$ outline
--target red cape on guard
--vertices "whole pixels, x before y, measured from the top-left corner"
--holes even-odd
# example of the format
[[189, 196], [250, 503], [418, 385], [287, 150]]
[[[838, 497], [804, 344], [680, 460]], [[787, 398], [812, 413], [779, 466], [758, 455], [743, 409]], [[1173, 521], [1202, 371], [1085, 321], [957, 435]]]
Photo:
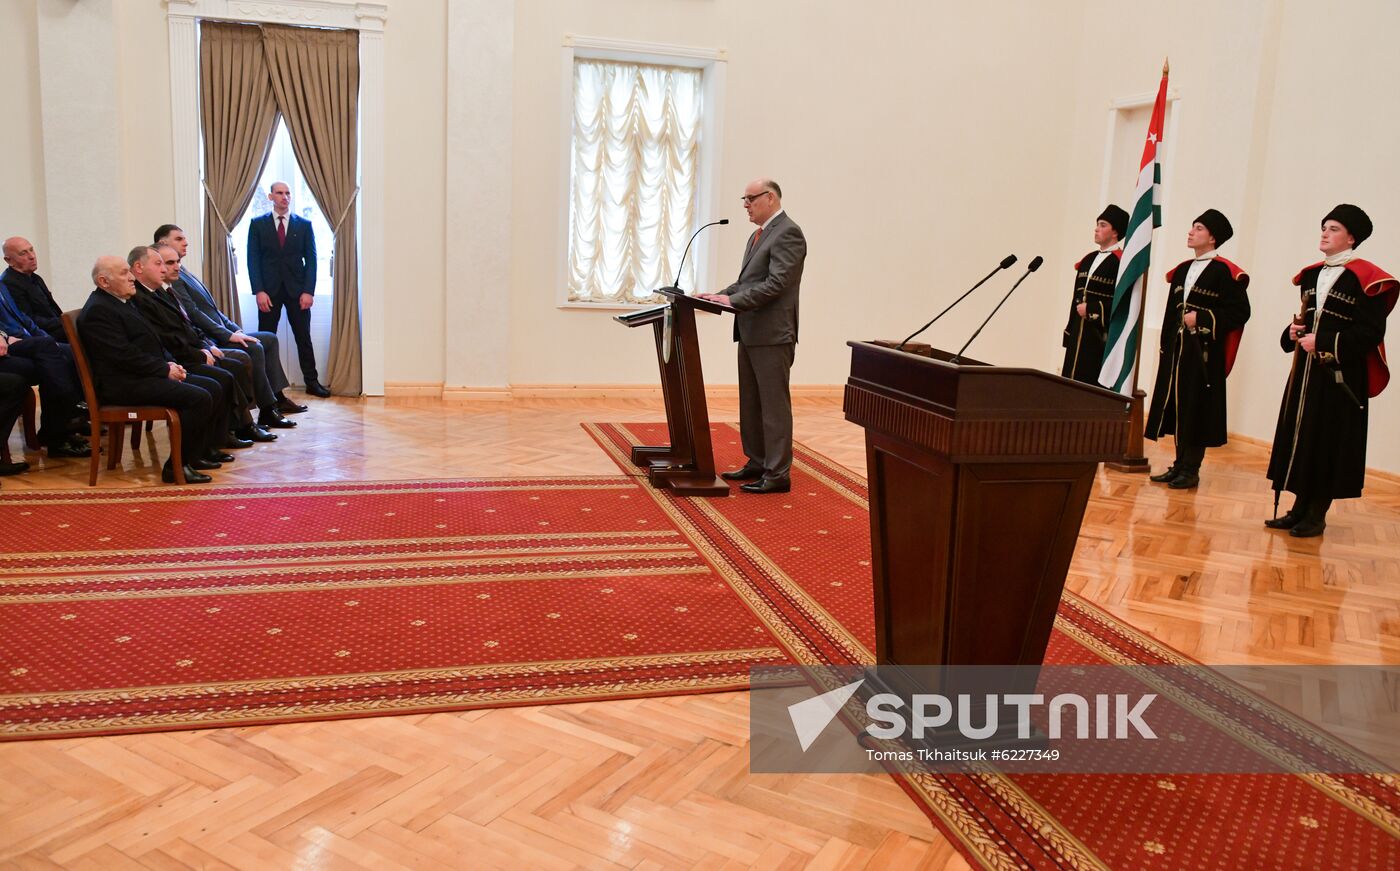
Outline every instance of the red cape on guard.
[[[1354, 259], [1344, 265], [1358, 280], [1364, 292], [1369, 296], [1382, 295], [1385, 300], [1385, 309], [1387, 316], [1394, 309], [1400, 289], [1400, 283], [1392, 276], [1371, 262], [1361, 259]], [[1383, 340], [1367, 357], [1368, 376], [1368, 397], [1376, 397], [1386, 388], [1390, 378]], [[1303, 268], [1292, 280], [1293, 285], [1300, 285], [1303, 272], [1325, 265], [1325, 261], [1320, 261]]]

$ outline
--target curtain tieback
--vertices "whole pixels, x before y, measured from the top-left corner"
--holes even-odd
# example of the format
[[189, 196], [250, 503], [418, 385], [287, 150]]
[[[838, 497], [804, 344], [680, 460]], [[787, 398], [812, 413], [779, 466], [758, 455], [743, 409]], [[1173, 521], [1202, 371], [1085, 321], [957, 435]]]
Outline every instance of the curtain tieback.
[[231, 234], [231, 229], [228, 224], [226, 219], [220, 210], [212, 193], [208, 186], [207, 181], [202, 180], [201, 184], [204, 190], [209, 203], [212, 208], [224, 231], [225, 238]]
[[349, 199], [339, 218], [333, 227], [333, 234], [338, 235], [342, 225], [360, 192], [360, 187], [357, 185]]

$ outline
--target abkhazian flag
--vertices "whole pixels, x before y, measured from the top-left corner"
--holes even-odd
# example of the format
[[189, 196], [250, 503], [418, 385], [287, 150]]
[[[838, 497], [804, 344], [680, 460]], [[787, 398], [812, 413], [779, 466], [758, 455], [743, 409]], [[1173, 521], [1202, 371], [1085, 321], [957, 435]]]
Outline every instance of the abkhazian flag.
[[1149, 125], [1114, 294], [1099, 382], [1102, 386], [1121, 392], [1131, 392], [1131, 379], [1140, 339], [1140, 312], [1143, 304], [1153, 229], [1161, 225], [1160, 193], [1161, 175], [1158, 150], [1162, 142], [1169, 69], [1165, 64]]

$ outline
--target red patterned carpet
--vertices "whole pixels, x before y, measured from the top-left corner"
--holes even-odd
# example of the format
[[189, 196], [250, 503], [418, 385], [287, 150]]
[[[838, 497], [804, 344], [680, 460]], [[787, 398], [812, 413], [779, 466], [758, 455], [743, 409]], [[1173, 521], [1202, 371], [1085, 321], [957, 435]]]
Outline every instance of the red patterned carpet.
[[40, 493], [0, 497], [0, 739], [55, 737], [742, 689], [750, 666], [788, 661], [771, 636], [635, 477], [613, 476], [558, 479], [443, 481]]
[[[1268, 774], [1238, 775], [933, 774], [906, 770], [895, 777], [973, 864], [994, 869], [1365, 869], [1400, 868], [1400, 782], [1383, 775]], [[662, 491], [646, 491], [739, 593], [794, 661], [811, 664], [867, 663], [874, 661], [866, 487], [861, 478], [798, 445], [791, 494], [723, 499], [677, 499]], [[1193, 664], [1185, 656], [1116, 620], [1073, 594], [1065, 593], [1046, 661], [1062, 665]], [[629, 445], [666, 442], [664, 424], [603, 424], [584, 427], [628, 474], [641, 474], [628, 460]], [[1229, 717], [1238, 688], [1222, 683], [1202, 689], [1160, 688], [1179, 705], [1192, 704], [1206, 691], [1220, 699], [1208, 716]], [[711, 428], [718, 466], [731, 469], [744, 463], [734, 426], [719, 423]], [[1295, 730], [1301, 726], [1281, 714], [1278, 722]]]

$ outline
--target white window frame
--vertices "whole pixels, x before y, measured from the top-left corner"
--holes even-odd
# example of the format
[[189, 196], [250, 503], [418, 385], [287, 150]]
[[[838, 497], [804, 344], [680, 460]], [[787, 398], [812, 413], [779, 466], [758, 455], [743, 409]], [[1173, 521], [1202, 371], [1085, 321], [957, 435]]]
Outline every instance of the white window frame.
[[[572, 35], [563, 38], [561, 80], [559, 209], [556, 296], [559, 309], [603, 311], [630, 310], [646, 307], [655, 303], [613, 303], [568, 300], [570, 185], [573, 158], [574, 68], [575, 59], [593, 59], [701, 69], [703, 78], [703, 109], [697, 185], [696, 225], [691, 231], [721, 215], [719, 205], [720, 162], [727, 54], [725, 50]], [[716, 231], [708, 231], [696, 239], [690, 253], [696, 264], [696, 288], [683, 288], [689, 293], [713, 291], [712, 282], [717, 273], [718, 249]]]

